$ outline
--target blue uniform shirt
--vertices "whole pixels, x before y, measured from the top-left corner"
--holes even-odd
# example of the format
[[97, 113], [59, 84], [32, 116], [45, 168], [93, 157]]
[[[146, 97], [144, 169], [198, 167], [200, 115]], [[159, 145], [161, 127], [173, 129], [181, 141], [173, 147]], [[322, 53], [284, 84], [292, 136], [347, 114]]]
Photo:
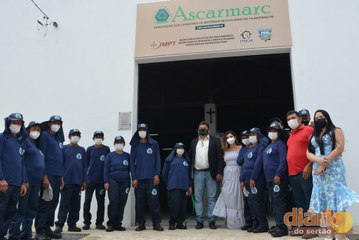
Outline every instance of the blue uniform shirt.
[[87, 180], [86, 178], [87, 183], [97, 184], [101, 184], [104, 183], [104, 165], [107, 154], [110, 152], [110, 148], [105, 145], [100, 146], [102, 147], [98, 147], [92, 146], [88, 147], [86, 152], [87, 160]]
[[50, 134], [48, 131], [43, 131], [40, 138], [40, 148], [43, 153], [45, 157], [45, 174], [47, 175], [62, 176], [64, 175], [64, 158], [62, 148], [63, 150], [63, 143], [58, 141], [57, 141], [55, 136]]
[[22, 144], [17, 137], [10, 135], [6, 134], [0, 134], [0, 180], [6, 180], [9, 185], [20, 186], [25, 180], [25, 170], [23, 157], [24, 151]]
[[131, 175], [133, 180], [139, 180], [152, 179], [156, 175], [160, 176], [161, 166], [161, 162], [158, 143], [154, 140], [152, 140], [151, 143], [139, 143], [131, 147]]
[[261, 144], [257, 144], [257, 145], [253, 147], [249, 147], [244, 157], [244, 162], [242, 168], [243, 169], [242, 173], [245, 183], [249, 183], [250, 180], [255, 180], [257, 184], [258, 183], [264, 183], [265, 179], [263, 169], [263, 156], [264, 146]]
[[190, 167], [188, 162], [185, 158], [181, 157], [175, 157], [170, 161], [165, 161], [162, 173], [163, 173], [162, 176], [167, 185], [167, 189], [169, 190], [178, 189], [187, 190], [190, 186]]
[[120, 182], [123, 181], [129, 181], [130, 179], [130, 155], [126, 151], [121, 154], [118, 153], [114, 151], [108, 154], [105, 160], [104, 175], [104, 183], [108, 183], [110, 179]]
[[32, 140], [28, 139], [25, 142], [25, 152], [24, 156], [25, 166], [27, 176], [29, 184], [32, 185], [41, 185], [41, 181], [45, 168], [45, 161], [43, 153], [41, 151], [35, 144]]
[[84, 148], [80, 146], [77, 146], [65, 145], [63, 149], [64, 155], [64, 180], [65, 184], [75, 184], [80, 185], [85, 181], [86, 171], [86, 152]]
[[263, 153], [263, 166], [266, 179], [267, 182], [271, 182], [273, 181], [275, 176], [279, 176], [283, 179], [288, 177], [287, 164], [286, 153], [287, 155], [287, 148], [285, 144], [282, 140], [279, 140], [274, 143], [269, 144]]

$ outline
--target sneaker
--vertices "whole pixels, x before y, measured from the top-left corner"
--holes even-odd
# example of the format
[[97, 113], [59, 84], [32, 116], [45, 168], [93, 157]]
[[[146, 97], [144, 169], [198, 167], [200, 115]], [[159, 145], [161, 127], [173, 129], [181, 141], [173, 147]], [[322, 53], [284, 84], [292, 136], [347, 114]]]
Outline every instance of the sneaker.
[[200, 229], [204, 228], [204, 227], [203, 223], [199, 222], [198, 221], [195, 227], [195, 229]]
[[58, 226], [56, 226], [54, 231], [52, 232], [57, 233], [61, 233], [62, 231], [62, 227]]
[[68, 227], [68, 231], [71, 232], [81, 232], [82, 231], [81, 228], [74, 226], [70, 226], [72, 227]]
[[183, 224], [177, 224], [176, 227], [178, 229], [187, 229], [187, 226]]
[[212, 229], [217, 229], [217, 225], [216, 227], [215, 222], [210, 222], [209, 224], [209, 228]]
[[145, 225], [137, 225], [139, 226], [135, 228], [135, 231], [141, 231], [146, 230], [146, 229]]
[[84, 230], [89, 230], [90, 229], [90, 225], [85, 225], [81, 228]]
[[96, 225], [96, 229], [100, 230], [104, 230], [107, 228], [103, 225], [101, 224], [97, 224], [99, 225]]
[[113, 232], [114, 231], [114, 227], [112, 226], [108, 226], [106, 230], [106, 232]]
[[159, 224], [155, 224], [154, 226], [153, 224], [153, 230], [158, 231], [164, 231], [163, 227]]
[[168, 229], [171, 230], [175, 230], [176, 228], [174, 224], [170, 224]]
[[[57, 233], [53, 231], [50, 229], [48, 230], [47, 230], [45, 234], [46, 234], [46, 236], [52, 239], [60, 239], [62, 238], [62, 234], [61, 233]], [[62, 228], [61, 229], [62, 231]]]

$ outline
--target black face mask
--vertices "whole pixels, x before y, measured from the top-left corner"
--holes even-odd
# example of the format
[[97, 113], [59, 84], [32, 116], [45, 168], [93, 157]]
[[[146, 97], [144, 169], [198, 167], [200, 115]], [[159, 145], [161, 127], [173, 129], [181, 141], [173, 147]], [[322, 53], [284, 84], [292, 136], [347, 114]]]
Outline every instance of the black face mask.
[[306, 120], [304, 120], [306, 121], [302, 120], [302, 124], [305, 124], [303, 125], [308, 126], [310, 121]]
[[199, 129], [198, 132], [199, 135], [204, 136], [208, 134], [208, 130], [206, 129]]
[[319, 119], [315, 121], [315, 127], [322, 129], [322, 128], [326, 127], [327, 123], [326, 119], [322, 118], [323, 119]]

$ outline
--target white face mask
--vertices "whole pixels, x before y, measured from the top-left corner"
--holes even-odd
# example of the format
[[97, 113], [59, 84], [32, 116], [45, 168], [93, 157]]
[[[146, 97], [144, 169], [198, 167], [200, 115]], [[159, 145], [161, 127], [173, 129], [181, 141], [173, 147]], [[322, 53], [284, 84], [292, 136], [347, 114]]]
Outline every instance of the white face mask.
[[141, 138], [145, 138], [147, 134], [147, 132], [145, 131], [138, 131], [139, 137]]
[[55, 133], [56, 133], [60, 130], [61, 126], [62, 125], [57, 124], [53, 124], [52, 126], [51, 124], [51, 131]]
[[124, 147], [124, 144], [119, 144], [121, 143], [113, 145], [115, 146], [116, 151], [122, 151]]
[[243, 140], [242, 138], [242, 143], [247, 146], [248, 144], [249, 146], [250, 142], [248, 138], [244, 138]]
[[233, 137], [228, 137], [230, 138], [226, 138], [228, 139], [226, 140], [229, 145], [231, 145], [235, 143], [235, 138]]
[[10, 133], [17, 134], [20, 132], [22, 126], [21, 125], [11, 124], [10, 123], [9, 130], [12, 132]]
[[77, 144], [79, 142], [80, 138], [79, 136], [71, 136], [70, 138], [70, 142], [73, 144]]
[[255, 144], [257, 143], [257, 137], [255, 136], [249, 136], [249, 138], [248, 138], [250, 142], [250, 143]]
[[101, 145], [103, 141], [103, 139], [101, 138], [95, 138], [94, 141], [95, 145]]
[[296, 129], [299, 125], [299, 123], [297, 119], [292, 119], [287, 122], [289, 127], [292, 129]]
[[272, 140], [276, 140], [278, 137], [278, 133], [276, 132], [269, 132], [268, 135], [269, 139]]
[[184, 153], [184, 149], [176, 149], [176, 151], [177, 155], [181, 155], [181, 157]]
[[40, 132], [38, 131], [31, 131], [29, 134], [30, 137], [35, 140], [40, 136]]

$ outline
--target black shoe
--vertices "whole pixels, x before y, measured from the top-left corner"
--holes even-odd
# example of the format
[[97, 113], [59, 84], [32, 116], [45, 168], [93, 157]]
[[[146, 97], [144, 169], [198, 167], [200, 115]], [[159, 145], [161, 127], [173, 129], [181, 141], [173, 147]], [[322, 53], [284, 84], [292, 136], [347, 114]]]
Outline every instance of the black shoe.
[[209, 228], [212, 229], [217, 229], [217, 225], [216, 227], [215, 222], [210, 222], [209, 224]]
[[81, 228], [74, 226], [70, 226], [72, 227], [68, 227], [68, 231], [71, 232], [81, 232], [82, 231]]
[[96, 229], [100, 230], [104, 230], [107, 228], [103, 225], [101, 224], [97, 224], [99, 225], [96, 225]]
[[29, 237], [23, 237], [19, 240], [35, 240], [35, 238]]
[[145, 225], [139, 225], [136, 229], [135, 227], [135, 231], [141, 231], [146, 230], [146, 229]]
[[178, 229], [187, 229], [187, 226], [183, 224], [177, 224], [176, 227]]
[[170, 224], [168, 229], [171, 230], [175, 230], [176, 228], [174, 224]]
[[114, 230], [119, 231], [126, 231], [126, 228], [122, 226], [118, 226], [114, 228]]
[[46, 236], [47, 236], [52, 239], [60, 239], [62, 238], [62, 234], [60, 233], [56, 233], [50, 229], [46, 231]]
[[61, 233], [62, 231], [62, 227], [58, 226], [56, 226], [54, 231], [52, 232], [57, 233]]
[[113, 232], [114, 231], [114, 227], [112, 226], [108, 226], [106, 230], [106, 232]]
[[288, 234], [288, 230], [286, 229], [281, 228], [277, 228], [277, 230], [271, 233], [271, 236], [274, 237], [280, 237], [287, 236]]
[[51, 240], [51, 238], [46, 235], [45, 232], [38, 232], [40, 233], [36, 233], [35, 238], [37, 240]]
[[90, 229], [90, 225], [85, 224], [82, 228], [84, 230], [89, 230]]
[[160, 224], [156, 224], [153, 226], [153, 230], [158, 231], [164, 231], [163, 226], [162, 228]]
[[254, 230], [253, 228], [253, 233], [261, 233], [268, 232], [268, 228], [255, 228]]
[[200, 229], [204, 228], [204, 227], [203, 223], [197, 222], [196, 227], [195, 225], [195, 229]]
[[251, 227], [247, 229], [247, 232], [253, 232], [254, 228], [255, 227]]
[[241, 230], [245, 231], [246, 230], [247, 230], [253, 226], [251, 225], [247, 225], [247, 224], [243, 226], [242, 225]]
[[278, 226], [273, 226], [268, 230], [268, 234], [269, 233], [275, 232], [278, 228]]

